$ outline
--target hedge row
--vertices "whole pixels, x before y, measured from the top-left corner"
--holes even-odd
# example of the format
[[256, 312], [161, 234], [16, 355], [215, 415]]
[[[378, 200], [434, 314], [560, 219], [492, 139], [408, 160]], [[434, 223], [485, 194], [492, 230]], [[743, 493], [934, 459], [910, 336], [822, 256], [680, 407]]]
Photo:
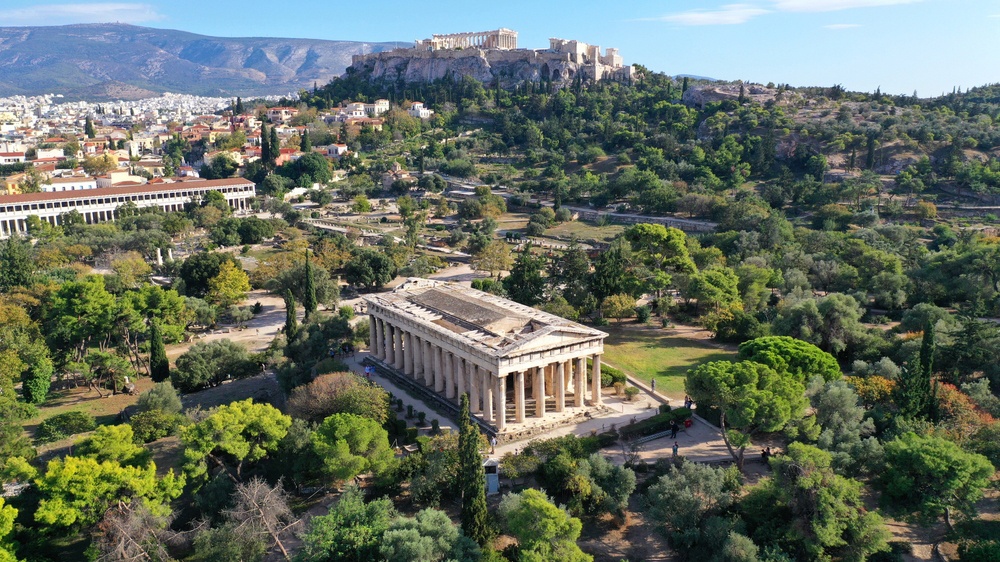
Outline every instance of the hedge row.
[[618, 430], [619, 436], [624, 439], [631, 439], [651, 435], [669, 430], [671, 421], [676, 420], [679, 424], [691, 416], [691, 411], [687, 408], [682, 407], [666, 412], [657, 414], [639, 422], [622, 427]]

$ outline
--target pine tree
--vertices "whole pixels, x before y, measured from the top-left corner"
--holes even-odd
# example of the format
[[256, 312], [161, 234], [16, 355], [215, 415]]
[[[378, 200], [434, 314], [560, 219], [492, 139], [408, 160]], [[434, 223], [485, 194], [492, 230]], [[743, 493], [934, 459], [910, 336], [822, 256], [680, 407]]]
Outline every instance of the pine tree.
[[315, 312], [317, 308], [316, 291], [313, 270], [309, 258], [309, 253], [307, 248], [306, 252], [305, 271], [305, 277], [303, 301], [305, 312], [304, 318], [307, 320]]
[[485, 480], [482, 464], [482, 457], [479, 450], [480, 438], [479, 433], [471, 420], [468, 394], [462, 394], [460, 401], [459, 432], [459, 485], [462, 493], [461, 526], [465, 535], [483, 547], [492, 539], [493, 535], [488, 519], [485, 489]]
[[285, 328], [284, 329], [287, 342], [293, 340], [297, 334], [298, 327], [295, 309], [296, 309], [296, 302], [290, 290], [286, 290], [284, 297], [286, 312]]
[[32, 246], [27, 240], [15, 234], [5, 241], [0, 241], [0, 293], [5, 293], [16, 287], [27, 287], [31, 282], [34, 272], [35, 263], [32, 256]]
[[162, 382], [170, 378], [169, 364], [166, 353], [161, 331], [159, 324], [156, 320], [152, 320], [150, 327], [150, 376], [154, 382]]

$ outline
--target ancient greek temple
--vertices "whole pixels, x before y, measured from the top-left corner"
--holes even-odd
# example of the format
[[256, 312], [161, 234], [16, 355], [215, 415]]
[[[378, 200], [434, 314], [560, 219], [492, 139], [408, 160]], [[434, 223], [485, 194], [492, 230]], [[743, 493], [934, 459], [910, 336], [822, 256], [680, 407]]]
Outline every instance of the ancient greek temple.
[[433, 50], [469, 48], [508, 50], [517, 48], [517, 32], [506, 28], [501, 28], [497, 30], [481, 32], [472, 32], [438, 35], [433, 35], [431, 39], [420, 40], [416, 41], [416, 48], [424, 47]]
[[[605, 333], [502, 298], [453, 283], [412, 278], [393, 291], [365, 297], [369, 312], [372, 356], [383, 365], [432, 389], [445, 399], [457, 402], [462, 394], [468, 393], [472, 412], [502, 433], [527, 420], [529, 416], [539, 418], [564, 413], [567, 409], [601, 405], [600, 369]], [[590, 385], [587, 381], [587, 359], [592, 361]]]

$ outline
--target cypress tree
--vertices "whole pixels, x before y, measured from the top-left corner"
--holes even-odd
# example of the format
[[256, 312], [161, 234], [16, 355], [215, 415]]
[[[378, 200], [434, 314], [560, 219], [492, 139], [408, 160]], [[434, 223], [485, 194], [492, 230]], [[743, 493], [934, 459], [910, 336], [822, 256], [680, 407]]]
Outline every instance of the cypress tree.
[[270, 161], [270, 153], [269, 138], [266, 124], [262, 122], [260, 136], [261, 134], [261, 159], [266, 168]]
[[85, 133], [88, 139], [94, 139], [96, 136], [96, 131], [92, 121], [89, 115], [85, 118]]
[[306, 153], [310, 152], [312, 147], [311, 142], [309, 135], [308, 129], [303, 131], [300, 148], [302, 152], [306, 152]]
[[307, 248], [306, 252], [305, 269], [305, 277], [303, 301], [303, 305], [305, 310], [305, 314], [304, 318], [307, 319], [317, 310], [317, 303], [314, 276], [309, 258], [309, 253]]
[[482, 465], [482, 457], [479, 450], [480, 438], [479, 433], [471, 421], [468, 394], [462, 394], [460, 401], [461, 409], [459, 420], [459, 484], [462, 495], [461, 522], [463, 533], [481, 546], [485, 546], [492, 538], [492, 530], [489, 524], [485, 490], [485, 480]]
[[285, 290], [284, 299], [286, 311], [286, 317], [284, 330], [286, 335], [286, 340], [290, 342], [297, 335], [298, 327], [295, 309], [296, 305], [295, 299], [290, 290]]
[[154, 382], [162, 382], [168, 380], [170, 376], [169, 363], [166, 354], [165, 348], [159, 323], [155, 320], [151, 320], [150, 331], [150, 376]]
[[270, 136], [269, 140], [270, 148], [270, 163], [272, 166], [276, 165], [276, 161], [280, 153], [280, 141], [277, 134], [275, 126], [270, 129]]
[[927, 396], [925, 402], [926, 403], [925, 412], [932, 421], [936, 421], [937, 417], [937, 381], [933, 379], [933, 358], [936, 345], [935, 341], [936, 337], [934, 323], [931, 319], [925, 328], [920, 349], [919, 358], [922, 385], [926, 387]]

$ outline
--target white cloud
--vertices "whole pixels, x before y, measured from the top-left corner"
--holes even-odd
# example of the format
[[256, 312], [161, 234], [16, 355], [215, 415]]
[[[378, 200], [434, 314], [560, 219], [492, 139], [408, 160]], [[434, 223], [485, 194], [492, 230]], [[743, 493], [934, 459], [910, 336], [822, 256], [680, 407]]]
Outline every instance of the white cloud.
[[731, 4], [722, 6], [716, 10], [694, 10], [666, 15], [652, 19], [658, 21], [670, 22], [688, 26], [729, 25], [743, 24], [755, 17], [769, 13], [769, 10], [747, 4]]
[[835, 30], [839, 30], [852, 29], [862, 27], [860, 24], [831, 24], [823, 27], [826, 29]]
[[164, 18], [152, 5], [132, 3], [91, 3], [87, 4], [53, 4], [0, 10], [0, 21], [5, 25], [59, 25], [77, 23], [102, 23], [106, 22], [139, 23], [154, 21]]
[[774, 8], [779, 11], [798, 12], [823, 12], [838, 11], [857, 8], [865, 8], [916, 3], [922, 0], [770, 0]]

